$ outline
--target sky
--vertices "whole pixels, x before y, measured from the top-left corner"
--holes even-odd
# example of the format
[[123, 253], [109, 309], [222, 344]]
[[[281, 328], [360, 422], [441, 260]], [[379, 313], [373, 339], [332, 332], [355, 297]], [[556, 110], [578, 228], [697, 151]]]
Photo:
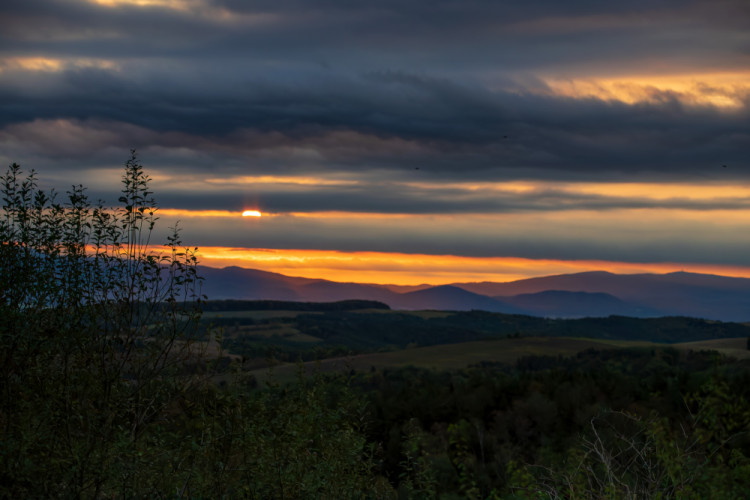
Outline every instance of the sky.
[[[526, 0], [4, 0], [0, 8], [0, 161], [37, 170], [42, 186], [61, 190], [83, 183], [92, 199], [117, 200], [122, 167], [134, 147], [152, 179], [163, 233], [179, 219], [184, 244], [198, 247], [203, 264], [218, 267], [231, 265], [332, 280], [402, 284], [498, 281], [590, 270], [630, 273], [688, 271], [750, 277], [750, 3], [745, 0], [634, 0], [627, 2]], [[258, 210], [262, 217], [241, 217], [244, 210]]]

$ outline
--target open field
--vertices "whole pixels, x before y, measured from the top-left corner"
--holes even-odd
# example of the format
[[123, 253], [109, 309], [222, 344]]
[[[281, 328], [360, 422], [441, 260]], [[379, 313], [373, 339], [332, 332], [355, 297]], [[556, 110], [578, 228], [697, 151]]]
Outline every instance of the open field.
[[284, 338], [299, 337], [299, 341], [308, 342], [318, 342], [320, 339], [302, 333], [297, 329], [291, 325], [285, 324], [275, 324], [250, 325], [242, 325], [235, 327], [225, 327], [225, 337], [234, 337], [240, 335], [261, 338], [269, 338], [273, 337]]
[[233, 319], [242, 319], [263, 320], [275, 318], [291, 318], [296, 317], [301, 314], [322, 314], [314, 311], [271, 310], [241, 310], [239, 311], [207, 311], [203, 313], [202, 317], [209, 321], [214, 318]]
[[[317, 370], [327, 372], [357, 370], [369, 370], [373, 367], [380, 369], [412, 366], [440, 370], [460, 369], [482, 362], [513, 363], [524, 356], [570, 356], [587, 349], [604, 349], [620, 347], [664, 347], [664, 344], [638, 341], [620, 341], [574, 338], [548, 337], [529, 337], [514, 339], [506, 339], [449, 344], [400, 350], [391, 352], [365, 354], [304, 363], [308, 373]], [[280, 380], [289, 380], [296, 376], [299, 366], [295, 363], [286, 363], [273, 367], [274, 377]], [[268, 369], [255, 369], [250, 372], [260, 380], [265, 380], [268, 374]]]
[[[410, 366], [439, 370], [460, 369], [483, 362], [515, 363], [519, 359], [526, 356], [572, 356], [587, 349], [636, 348], [664, 348], [669, 347], [681, 350], [713, 350], [727, 356], [742, 359], [750, 359], [750, 351], [746, 347], [747, 339], [741, 338], [719, 339], [706, 341], [669, 344], [639, 341], [606, 340], [579, 338], [551, 337], [529, 337], [524, 338], [481, 341], [413, 348], [389, 352], [364, 354], [304, 363], [307, 373], [317, 370], [324, 372], [369, 370], [373, 367], [383, 369]], [[298, 363], [285, 363], [273, 367], [273, 376], [280, 381], [292, 380], [298, 372]], [[269, 372], [266, 367], [249, 372], [261, 380], [265, 380]]]
[[711, 350], [716, 351], [726, 356], [741, 359], [750, 359], [750, 350], [747, 349], [747, 338], [727, 338], [725, 339], [718, 339], [690, 342], [685, 342], [674, 346], [681, 349], [702, 350]]

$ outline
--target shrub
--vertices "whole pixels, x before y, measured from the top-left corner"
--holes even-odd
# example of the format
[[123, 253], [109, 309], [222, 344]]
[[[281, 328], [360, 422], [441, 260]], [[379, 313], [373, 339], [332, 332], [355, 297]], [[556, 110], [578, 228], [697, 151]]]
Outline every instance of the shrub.
[[184, 373], [186, 361], [200, 359], [200, 343], [196, 343], [195, 328], [200, 315], [199, 281], [194, 250], [182, 251], [176, 230], [162, 252], [149, 246], [157, 209], [148, 187], [149, 179], [133, 152], [125, 167], [119, 208], [107, 208], [102, 202], [91, 204], [82, 185], [74, 186], [60, 203], [56, 194], [39, 189], [34, 171], [25, 177], [20, 167], [14, 163], [0, 179], [3, 200], [0, 233], [0, 366], [2, 370], [0, 472], [5, 497], [101, 496], [115, 489], [123, 493], [132, 490], [135, 468], [155, 466], [155, 457], [144, 458], [139, 446], [151, 427], [167, 418], [173, 404], [200, 381]]

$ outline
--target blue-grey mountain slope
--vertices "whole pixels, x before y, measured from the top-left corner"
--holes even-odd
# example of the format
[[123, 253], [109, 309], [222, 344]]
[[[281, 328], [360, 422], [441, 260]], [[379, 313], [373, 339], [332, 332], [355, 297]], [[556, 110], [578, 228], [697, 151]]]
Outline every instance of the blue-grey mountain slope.
[[478, 310], [511, 314], [530, 314], [529, 312], [515, 306], [493, 298], [473, 293], [458, 287], [449, 285], [443, 285], [400, 295], [397, 308], [391, 305], [392, 308], [417, 310], [432, 309], [461, 311]]
[[553, 290], [610, 294], [622, 300], [662, 315], [679, 315], [727, 321], [750, 321], [750, 279], [681, 272], [665, 274], [643, 274], [621, 275], [599, 271], [535, 278], [506, 283], [463, 283], [455, 285], [473, 292], [499, 297], [503, 300], [509, 296]]
[[522, 294], [506, 297], [501, 296], [495, 298], [526, 311], [531, 314], [541, 316], [559, 318], [605, 317], [612, 315], [638, 317], [656, 317], [665, 315], [658, 310], [625, 301], [607, 293], [593, 292], [575, 292], [556, 290], [549, 290], [536, 293]]
[[591, 272], [535, 278], [505, 283], [462, 283], [432, 287], [391, 287], [380, 285], [335, 282], [326, 280], [291, 277], [269, 272], [233, 267], [221, 269], [202, 267], [200, 272], [205, 277], [203, 292], [211, 299], [275, 300], [323, 302], [357, 299], [381, 301], [394, 309], [481, 310], [563, 318], [621, 316], [645, 317], [668, 316], [685, 316], [726, 321], [750, 321], [750, 279], [688, 273], [618, 275], [606, 272]]

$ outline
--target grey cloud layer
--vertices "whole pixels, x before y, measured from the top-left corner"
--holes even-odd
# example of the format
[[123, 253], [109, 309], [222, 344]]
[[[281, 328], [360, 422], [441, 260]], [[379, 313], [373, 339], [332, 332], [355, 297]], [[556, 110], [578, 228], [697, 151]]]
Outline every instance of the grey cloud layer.
[[[20, 87], [0, 83], [0, 102], [4, 139], [11, 146], [34, 134], [34, 127], [45, 127], [44, 120], [69, 120], [82, 123], [81, 134], [92, 118], [98, 123], [89, 147], [188, 148], [217, 157], [210, 167], [217, 171], [243, 157], [249, 171], [266, 171], [282, 165], [289, 169], [318, 168], [344, 171], [354, 168], [428, 168], [443, 176], [457, 178], [527, 178], [531, 177], [613, 179], [636, 175], [654, 179], [712, 176], [712, 168], [729, 163], [731, 176], [744, 179], [748, 172], [747, 146], [750, 141], [750, 106], [728, 115], [711, 108], [685, 108], [674, 96], [665, 95], [662, 102], [633, 105], [514, 94], [456, 84], [450, 81], [398, 73], [382, 73], [360, 77], [294, 84], [249, 82], [238, 92], [215, 95], [177, 86], [129, 82], [99, 69], [59, 74], [53, 90], [30, 95]], [[313, 150], [316, 157], [296, 158], [289, 150]], [[102, 138], [101, 130], [111, 130], [110, 139]], [[58, 153], [52, 145], [47, 155], [54, 158]], [[79, 152], [82, 159], [88, 156], [91, 150]]]
[[[711, 176], [716, 165], [731, 164], [730, 177], [745, 178], [749, 169], [746, 151], [750, 136], [750, 96], [740, 94], [746, 105], [730, 115], [711, 108], [685, 108], [676, 95], [657, 91], [651, 102], [638, 105], [544, 96], [545, 85], [533, 75], [551, 71], [559, 76], [660, 70], [680, 68], [721, 70], [741, 67], [750, 60], [750, 10], [744, 1], [518, 2], [440, 0], [367, 2], [320, 0], [194, 2], [191, 10], [128, 6], [112, 8], [79, 1], [9, 0], [0, 9], [0, 54], [5, 60], [0, 81], [0, 142], [19, 159], [77, 158], [82, 162], [101, 161], [102, 151], [134, 147], [156, 153], [161, 163], [225, 172], [244, 170], [248, 172], [427, 168], [443, 178], [571, 178], [620, 179], [636, 175], [654, 179]], [[17, 57], [99, 58], [114, 62], [115, 68], [69, 64], [57, 72], [39, 72], [12, 66]], [[72, 142], [90, 142], [86, 151], [50, 140], [31, 141], [55, 119], [73, 123], [79, 130], [66, 136]]]
[[[409, 53], [428, 57], [427, 64], [454, 63], [456, 58], [472, 66], [505, 64], [531, 66], [582, 63], [586, 60], [608, 61], [615, 53], [620, 62], [640, 59], [627, 52], [647, 48], [656, 59], [684, 52], [699, 60], [726, 54], [748, 39], [736, 36], [750, 25], [750, 10], [743, 0], [687, 2], [683, 0], [614, 2], [583, 0], [564, 2], [539, 0], [526, 2], [489, 0], [337, 1], [315, 0], [275, 1], [250, 1], [224, 0], [192, 2], [195, 8], [181, 12], [159, 7], [120, 6], [114, 9], [80, 1], [28, 0], [6, 0], [3, 9], [4, 46], [25, 50], [42, 47], [49, 52], [115, 56], [184, 56], [189, 57], [237, 55], [255, 60], [277, 59], [283, 53], [285, 61], [302, 61], [316, 50], [331, 50], [328, 63], [334, 65], [343, 55], [349, 64], [361, 54], [414, 65]], [[43, 44], [54, 39], [55, 45]], [[706, 45], [709, 32], [712, 42]]]
[[684, 198], [654, 199], [635, 197], [612, 197], [578, 193], [552, 189], [544, 189], [532, 192], [512, 193], [489, 190], [431, 189], [427, 190], [394, 184], [374, 184], [354, 187], [336, 187], [312, 189], [302, 189], [286, 192], [270, 188], [261, 189], [251, 188], [245, 192], [229, 189], [213, 194], [187, 191], [158, 193], [162, 206], [186, 209], [205, 210], [220, 208], [237, 212], [250, 208], [257, 208], [269, 213], [310, 212], [350, 212], [396, 214], [495, 214], [559, 212], [584, 210], [607, 211], [627, 209], [651, 209], [709, 211], [722, 210], [750, 210], [750, 199], [734, 197], [716, 199], [698, 200]]
[[[186, 10], [131, 6], [105, 7], [81, 0], [4, 0], [0, 6], [0, 161], [21, 163], [61, 189], [73, 183], [89, 184], [91, 197], [117, 200], [117, 182], [110, 169], [122, 164], [132, 147], [139, 149], [162, 207], [238, 210], [257, 206], [270, 213], [333, 211], [424, 214], [415, 218], [326, 218], [278, 216], [260, 220], [192, 218], [186, 221], [186, 243], [202, 245], [392, 251], [485, 256], [514, 255], [542, 258], [745, 263], [750, 237], [740, 220], [716, 223], [705, 212], [750, 208], [748, 199], [728, 198], [710, 200], [616, 198], [551, 189], [520, 193], [459, 189], [447, 184], [462, 181], [540, 180], [742, 182], [750, 181], [750, 98], [747, 85], [720, 90], [742, 105], [730, 111], [685, 103], [685, 95], [652, 88], [649, 100], [637, 104], [556, 96], [545, 80], [734, 71], [750, 69], [750, 4], [745, 0], [635, 0], [623, 3], [594, 0], [379, 0], [192, 0]], [[221, 180], [245, 175], [319, 176], [360, 182], [326, 187], [222, 184]], [[623, 210], [643, 208], [656, 219], [623, 216]], [[690, 209], [697, 219], [673, 217], [681, 209]], [[575, 210], [586, 210], [587, 217], [566, 217]]]
[[[742, 223], [718, 226], [707, 222], [678, 223], [666, 230], [662, 221], [650, 221], [646, 219], [613, 222], [604, 218], [586, 221], [564, 221], [554, 218], [476, 220], [469, 217], [456, 217], [437, 221], [405, 219], [374, 220], [297, 218], [288, 216], [250, 221], [241, 218], [220, 220], [196, 219], [183, 220], [184, 238], [190, 245], [302, 249], [335, 249], [343, 251], [376, 251], [484, 257], [505, 256], [521, 256], [540, 259], [603, 260], [634, 262], [673, 262], [745, 265], [750, 238]], [[705, 237], [696, 240], [696, 230]], [[717, 242], [721, 242], [721, 252], [717, 252]]]

